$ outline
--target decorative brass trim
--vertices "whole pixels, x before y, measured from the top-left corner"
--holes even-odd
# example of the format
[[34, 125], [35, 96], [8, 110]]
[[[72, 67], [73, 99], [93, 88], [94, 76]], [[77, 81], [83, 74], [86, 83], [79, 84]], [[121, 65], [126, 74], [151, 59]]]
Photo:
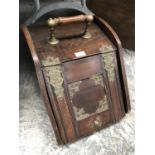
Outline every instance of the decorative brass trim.
[[48, 81], [50, 85], [52, 85], [54, 87], [54, 91], [56, 95], [57, 99], [63, 100], [64, 96], [64, 93], [63, 80], [61, 69], [61, 67], [59, 64], [58, 66], [46, 67], [45, 70], [46, 70], [49, 81]]
[[95, 75], [93, 75], [89, 78], [92, 79], [95, 83], [96, 85], [100, 85], [104, 87], [104, 85], [103, 81], [102, 76], [101, 76], [97, 74]]
[[41, 62], [43, 66], [49, 66], [61, 64], [60, 59], [58, 57], [56, 58], [49, 56], [47, 56], [44, 61], [43, 59]]
[[115, 75], [115, 70], [114, 72], [115, 66], [114, 59], [115, 61], [114, 57], [114, 53], [109, 53], [107, 54], [102, 54], [103, 61], [104, 63], [104, 67], [108, 74], [108, 77], [109, 81], [112, 81], [110, 82], [114, 81]]
[[[84, 108], [82, 108], [84, 107], [80, 108], [74, 105], [74, 102], [73, 105], [74, 113], [77, 121], [79, 121], [89, 117], [97, 113], [99, 113], [105, 111], [109, 109], [108, 100], [106, 95], [104, 95], [102, 99], [101, 97], [101, 100], [98, 101], [98, 106], [96, 111], [90, 114], [90, 113], [85, 112]], [[76, 92], [80, 91], [79, 87], [82, 82], [83, 81], [77, 81], [79, 82], [70, 83], [68, 86], [71, 99], [71, 101], [73, 97]], [[97, 74], [90, 77], [90, 79], [92, 79], [95, 83], [95, 85], [99, 85], [103, 87], [104, 87], [104, 83], [101, 75], [99, 74]]]
[[75, 93], [79, 91], [79, 85], [83, 82], [81, 81], [76, 81], [78, 82], [70, 83], [68, 86], [71, 99]]
[[104, 111], [108, 110], [109, 107], [108, 104], [107, 96], [104, 96], [102, 100], [99, 101], [99, 107], [98, 108], [103, 110]]
[[90, 123], [90, 127], [94, 129], [97, 129], [101, 127], [102, 125], [102, 120], [100, 116], [98, 116], [93, 120], [94, 121]]
[[112, 45], [103, 44], [99, 49], [99, 50], [101, 53], [105, 53], [110, 52], [115, 50], [112, 46]]

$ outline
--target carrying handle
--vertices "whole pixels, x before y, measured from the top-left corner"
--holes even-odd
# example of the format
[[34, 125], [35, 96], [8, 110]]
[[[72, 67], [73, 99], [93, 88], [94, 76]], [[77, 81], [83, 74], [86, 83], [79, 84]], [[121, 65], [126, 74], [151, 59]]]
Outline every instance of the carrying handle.
[[93, 21], [93, 15], [76, 15], [78, 16], [65, 17], [51, 18], [49, 18], [47, 22], [49, 26], [64, 25], [62, 24], [66, 25], [64, 24], [69, 24], [79, 22], [89, 21], [89, 22]]
[[93, 15], [76, 15], [78, 16], [66, 17], [50, 18], [48, 19], [47, 23], [50, 28], [50, 36], [48, 42], [49, 44], [54, 45], [59, 43], [59, 40], [55, 38], [54, 31], [54, 27], [58, 25], [62, 25], [74, 23], [81, 22], [86, 22], [86, 28], [83, 36], [82, 37], [87, 39], [91, 38], [91, 34], [88, 31], [88, 26], [90, 25], [94, 18]]

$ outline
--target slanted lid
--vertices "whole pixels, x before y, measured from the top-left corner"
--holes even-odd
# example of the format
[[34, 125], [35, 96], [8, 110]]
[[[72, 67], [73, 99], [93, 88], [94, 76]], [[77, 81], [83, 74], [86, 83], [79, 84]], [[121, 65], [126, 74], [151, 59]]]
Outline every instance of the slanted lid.
[[[92, 37], [93, 38], [87, 39], [86, 39], [79, 37], [74, 38], [70, 39], [66, 39], [60, 40], [60, 43], [54, 46], [51, 45], [47, 42], [49, 34], [49, 30], [48, 27], [38, 27], [30, 29], [31, 34], [37, 51], [39, 57], [41, 62], [42, 66], [46, 66], [57, 65], [67, 61], [71, 61], [76, 59], [80, 59], [80, 58], [98, 54], [103, 53], [111, 52], [116, 50], [116, 48], [106, 35], [103, 32], [94, 22], [89, 28], [89, 32], [91, 33]], [[69, 25], [65, 25], [58, 28], [56, 34], [60, 34], [64, 33], [64, 34], [71, 30], [74, 25], [73, 31], [78, 30], [83, 26], [81, 25], [83, 24], [75, 23], [77, 24]]]

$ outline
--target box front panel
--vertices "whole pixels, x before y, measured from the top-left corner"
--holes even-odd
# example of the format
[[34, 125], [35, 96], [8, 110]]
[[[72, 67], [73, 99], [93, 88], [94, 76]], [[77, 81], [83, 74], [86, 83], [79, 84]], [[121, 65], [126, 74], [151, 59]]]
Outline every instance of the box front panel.
[[121, 108], [122, 97], [120, 91], [119, 83], [119, 79], [117, 75], [117, 65], [116, 60], [115, 53], [107, 53], [105, 54], [101, 54], [89, 57], [83, 58], [73, 61], [66, 62], [61, 65], [57, 65], [45, 67], [44, 69], [48, 78], [48, 84], [50, 85], [51, 91], [54, 94], [57, 107], [56, 109], [60, 118], [59, 120], [62, 125], [66, 137], [68, 142], [74, 141], [76, 139], [90, 134], [100, 129], [113, 123], [123, 117], [123, 112]]
[[64, 77], [66, 78], [67, 88], [69, 96], [69, 106], [71, 106], [72, 112], [74, 117], [75, 125], [78, 131], [78, 136], [82, 137], [102, 128], [105, 126], [114, 122], [113, 106], [110, 97], [110, 90], [108, 84], [107, 76], [105, 71], [104, 70], [101, 54], [85, 58], [74, 61], [67, 62], [63, 64], [64, 70]]

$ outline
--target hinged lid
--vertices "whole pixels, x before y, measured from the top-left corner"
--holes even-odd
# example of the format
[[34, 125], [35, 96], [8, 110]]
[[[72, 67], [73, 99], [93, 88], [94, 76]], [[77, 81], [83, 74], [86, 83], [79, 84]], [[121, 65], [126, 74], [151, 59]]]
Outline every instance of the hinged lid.
[[[111, 52], [116, 50], [116, 48], [106, 35], [103, 32], [94, 22], [89, 28], [89, 30], [92, 34], [92, 38], [88, 39], [84, 39], [80, 37], [78, 37], [70, 39], [64, 39], [60, 41], [60, 43], [54, 46], [48, 44], [47, 39], [48, 41], [49, 30], [47, 26], [39, 26], [32, 28], [30, 28], [31, 35], [33, 40], [41, 62], [42, 66], [47, 66], [60, 64], [64, 62], [82, 58], [97, 54]], [[56, 33], [57, 34], [63, 34], [68, 33], [72, 31], [78, 31], [82, 25], [83, 24], [77, 23], [75, 24], [69, 25], [65, 25], [57, 28]]]

